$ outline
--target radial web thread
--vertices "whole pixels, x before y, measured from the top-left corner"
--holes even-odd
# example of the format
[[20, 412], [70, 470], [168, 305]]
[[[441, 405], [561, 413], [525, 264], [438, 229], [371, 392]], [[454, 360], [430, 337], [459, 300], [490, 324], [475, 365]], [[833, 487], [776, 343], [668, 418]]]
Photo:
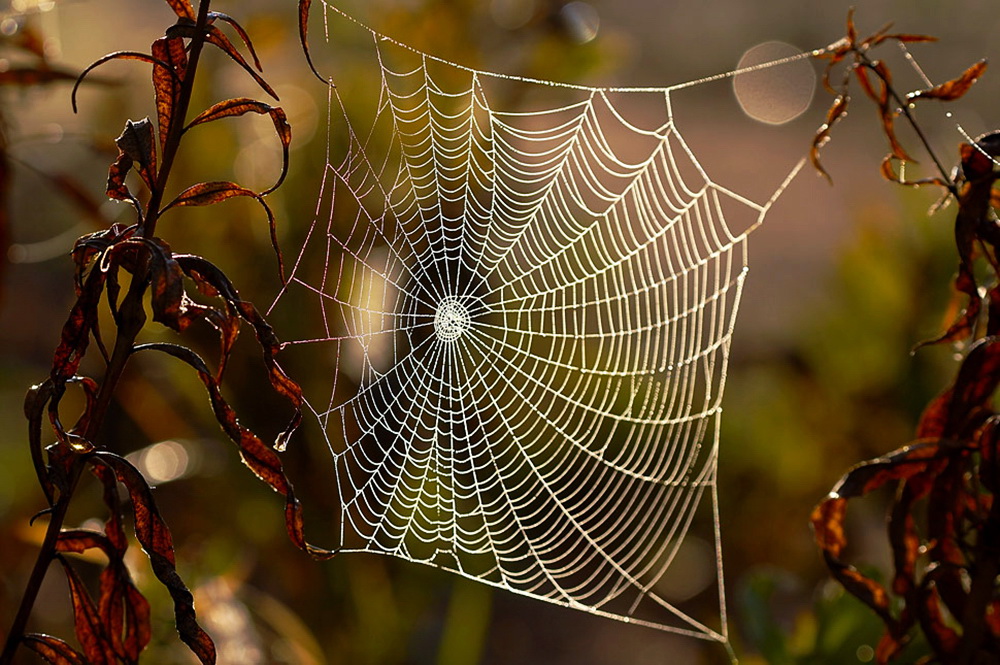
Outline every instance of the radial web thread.
[[[371, 74], [381, 82], [367, 105], [357, 93], [330, 86], [330, 149], [315, 219], [274, 310], [287, 307], [319, 326], [316, 336], [291, 341], [285, 354], [312, 352], [306, 397], [327, 438], [340, 503], [338, 550], [387, 554], [440, 567], [503, 589], [606, 616], [728, 644], [719, 537], [716, 486], [721, 402], [734, 321], [747, 268], [747, 237], [797, 171], [764, 204], [751, 201], [711, 181], [673, 124], [672, 89], [621, 90], [563, 86], [476, 71], [433, 58], [373, 32]], [[718, 622], [697, 620], [657, 588], [694, 522], [713, 543]], [[663, 124], [645, 129], [627, 120], [621, 104], [638, 95], [658, 106]], [[522, 87], [569, 100], [540, 110], [506, 111], [502, 99], [520, 96]], [[734, 217], [752, 220], [737, 232], [726, 221]], [[349, 20], [326, 5], [327, 20]]]

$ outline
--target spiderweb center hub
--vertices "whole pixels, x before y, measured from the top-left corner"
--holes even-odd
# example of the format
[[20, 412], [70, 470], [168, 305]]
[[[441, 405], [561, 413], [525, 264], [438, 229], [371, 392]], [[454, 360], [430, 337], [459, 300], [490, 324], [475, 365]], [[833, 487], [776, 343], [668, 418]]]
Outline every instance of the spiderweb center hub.
[[446, 296], [438, 305], [434, 319], [434, 328], [437, 338], [442, 341], [451, 342], [456, 340], [471, 327], [471, 318], [468, 308], [457, 298], [453, 296]]

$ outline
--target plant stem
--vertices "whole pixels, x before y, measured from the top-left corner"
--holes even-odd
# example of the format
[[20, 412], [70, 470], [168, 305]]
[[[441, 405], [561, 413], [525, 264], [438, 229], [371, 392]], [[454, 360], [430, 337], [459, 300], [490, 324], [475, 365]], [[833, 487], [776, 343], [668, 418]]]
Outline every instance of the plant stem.
[[958, 192], [950, 174], [942, 164], [918, 122], [911, 112], [909, 102], [902, 98], [889, 80], [875, 67], [875, 63], [863, 51], [855, 50], [865, 67], [875, 73], [884, 83], [888, 92], [896, 103], [921, 142], [925, 150], [936, 166], [949, 192], [957, 198]]
[[[123, 300], [114, 349], [104, 379], [100, 385], [87, 428], [82, 434], [87, 441], [94, 441], [102, 426], [114, 394], [123, 374], [134, 343], [146, 320], [142, 299], [147, 285], [147, 277], [133, 277], [128, 293]], [[48, 568], [55, 555], [57, 542], [70, 504], [85, 466], [81, 458], [77, 458], [71, 469], [65, 485], [52, 509], [49, 525], [17, 612], [0, 657], [0, 665], [10, 665], [24, 635], [26, 626]]]
[[57, 541], [70, 503], [82, 472], [83, 466], [79, 461], [73, 465], [66, 491], [61, 493], [52, 511], [46, 533], [24, 592], [19, 608], [5, 642], [3, 651], [0, 655], [0, 665], [10, 665], [25, 633], [26, 626], [49, 565], [54, 558]]
[[[133, 274], [127, 295], [123, 300], [118, 321], [115, 345], [103, 379], [99, 387], [83, 438], [92, 443], [101, 430], [138, 336], [147, 321], [142, 299], [149, 285], [149, 274], [142, 268]], [[16, 615], [0, 656], [0, 665], [12, 665], [15, 654], [25, 634], [26, 627], [49, 566], [54, 558], [58, 541], [68, 509], [86, 464], [79, 456], [73, 463], [64, 487], [52, 509], [49, 523]], [[139, 231], [139, 236], [153, 237], [166, 185], [179, 147], [192, 95], [195, 73], [205, 40], [204, 36], [208, 21], [210, 0], [200, 0], [196, 24], [198, 28], [190, 42], [188, 63], [163, 149], [160, 168], [151, 191], [144, 224]]]

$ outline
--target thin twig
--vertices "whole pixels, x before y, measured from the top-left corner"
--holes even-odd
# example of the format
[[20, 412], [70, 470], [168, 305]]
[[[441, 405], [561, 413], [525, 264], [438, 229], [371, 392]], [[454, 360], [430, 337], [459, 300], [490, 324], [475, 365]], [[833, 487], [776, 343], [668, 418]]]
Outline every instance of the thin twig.
[[875, 62], [870, 59], [864, 51], [859, 49], [855, 52], [866, 68], [875, 73], [886, 86], [887, 91], [893, 99], [912, 128], [941, 175], [942, 179], [950, 193], [957, 198], [958, 194], [958, 189], [952, 180], [952, 176], [939, 159], [923, 130], [911, 112], [909, 102], [902, 98], [892, 84], [875, 65]]

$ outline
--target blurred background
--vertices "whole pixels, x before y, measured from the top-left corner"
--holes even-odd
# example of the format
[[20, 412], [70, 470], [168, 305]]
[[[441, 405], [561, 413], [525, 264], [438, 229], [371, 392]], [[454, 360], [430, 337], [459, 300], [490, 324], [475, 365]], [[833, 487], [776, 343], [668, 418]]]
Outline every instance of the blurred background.
[[[926, 401], [946, 384], [955, 366], [949, 349], [910, 350], [943, 329], [956, 259], [951, 236], [952, 208], [926, 216], [938, 193], [897, 187], [880, 179], [877, 166], [886, 149], [874, 112], [859, 98], [822, 157], [834, 186], [806, 168], [751, 237], [749, 276], [738, 321], [726, 395], [719, 482], [725, 574], [732, 641], [743, 663], [846, 663], [871, 661], [880, 630], [875, 618], [828, 583], [807, 523], [810, 511], [852, 464], [903, 445]], [[281, 500], [244, 470], [214, 421], [197, 378], [160, 359], [136, 357], [104, 436], [158, 484], [157, 500], [176, 537], [182, 574], [195, 591], [200, 615], [220, 646], [222, 663], [356, 664], [435, 663], [630, 664], [727, 662], [719, 646], [635, 627], [499, 592], [441, 572], [384, 557], [346, 555], [320, 565], [295, 550], [284, 535]], [[27, 453], [22, 412], [23, 392], [47, 375], [62, 323], [74, 299], [69, 251], [76, 237], [129, 217], [127, 207], [104, 201], [105, 179], [124, 120], [152, 114], [148, 69], [138, 63], [111, 63], [80, 89], [78, 116], [69, 109], [70, 82], [3, 77], [0, 104], [9, 159], [9, 222], [0, 232], [4, 248], [0, 311], [0, 632], [9, 625], [44, 530], [27, 519], [44, 506]], [[400, 41], [472, 67], [588, 85], [665, 86], [733, 70], [750, 48], [777, 40], [765, 54], [819, 48], [843, 36], [848, 3], [624, 0], [343, 0], [341, 8]], [[677, 124], [713, 180], [758, 200], [766, 199], [807, 150], [831, 100], [819, 86], [812, 95], [812, 66], [798, 80], [778, 69], [735, 96], [731, 78], [681, 92], [674, 98]], [[298, 43], [293, 0], [218, 0], [212, 8], [231, 14], [247, 27], [294, 130], [291, 172], [284, 186], [270, 197], [288, 257], [312, 218], [326, 150], [326, 91], [306, 68]], [[110, 50], [145, 50], [172, 20], [173, 13], [159, 0], [6, 0], [0, 3], [0, 73], [45, 65], [69, 76]], [[856, 9], [862, 35], [894, 20], [899, 32], [933, 33], [941, 42], [913, 47], [914, 55], [935, 83], [956, 76], [976, 59], [994, 56], [1000, 19], [989, 0], [869, 0]], [[246, 298], [266, 308], [280, 286], [263, 216], [254, 205], [235, 201], [166, 218], [159, 229], [175, 250], [202, 254], [223, 268]], [[278, 175], [278, 149], [269, 120], [243, 118], [206, 127], [186, 141], [175, 183], [224, 178], [264, 188]], [[921, 108], [918, 115], [944, 163], [956, 163], [961, 126], [973, 136], [998, 126], [994, 111], [1000, 79], [991, 72], [953, 109]], [[228, 369], [227, 394], [247, 425], [267, 439], [283, 428], [290, 412], [270, 394], [252, 340], [244, 340]], [[308, 471], [325, 462], [323, 446], [301, 440], [285, 457], [317, 542], [325, 543], [324, 520], [336, 510], [334, 491]], [[876, 498], [851, 508], [855, 560], [885, 570], [884, 505]], [[136, 553], [135, 573], [155, 608], [155, 638], [147, 662], [192, 663], [172, 634], [168, 601]], [[261, 96], [249, 79], [212, 52], [195, 107], [229, 96]], [[33, 629], [72, 635], [65, 580], [51, 574], [34, 615]], [[70, 522], [103, 517], [95, 487], [82, 493]], [[775, 108], [787, 93], [791, 118], [750, 118]], [[899, 61], [899, 87], [920, 87], [919, 79]], [[363, 82], [364, 65], [343, 71]], [[212, 336], [193, 341], [210, 354]], [[150, 339], [172, 338], [150, 327]]]

